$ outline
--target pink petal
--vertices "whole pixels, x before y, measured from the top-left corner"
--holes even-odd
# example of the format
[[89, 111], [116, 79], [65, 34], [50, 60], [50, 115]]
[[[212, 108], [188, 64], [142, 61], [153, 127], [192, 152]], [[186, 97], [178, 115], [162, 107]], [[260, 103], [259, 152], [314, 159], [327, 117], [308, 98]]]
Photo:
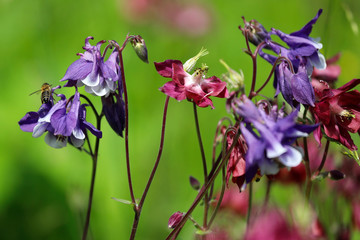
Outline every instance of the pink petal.
[[220, 79], [215, 76], [212, 77], [207, 79], [202, 80], [201, 86], [202, 90], [206, 93], [210, 93], [211, 96], [213, 96], [221, 98], [228, 98], [229, 96], [228, 92], [226, 88], [226, 82], [221, 81]]
[[179, 85], [172, 81], [165, 83], [159, 90], [169, 96], [174, 98], [179, 101], [186, 99], [185, 90], [185, 89], [183, 86]]
[[159, 74], [164, 77], [169, 78], [173, 77], [172, 76], [172, 71], [173, 73], [172, 67], [173, 69], [173, 64], [177, 65], [182, 67], [182, 62], [178, 60], [165, 60], [167, 61], [156, 63], [158, 62], [154, 62], [155, 67]]

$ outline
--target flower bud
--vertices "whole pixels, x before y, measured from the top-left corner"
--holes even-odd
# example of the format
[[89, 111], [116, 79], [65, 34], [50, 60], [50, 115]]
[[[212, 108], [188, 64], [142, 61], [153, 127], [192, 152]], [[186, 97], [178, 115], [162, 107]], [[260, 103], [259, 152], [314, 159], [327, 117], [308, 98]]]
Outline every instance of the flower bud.
[[125, 110], [124, 103], [122, 99], [121, 95], [120, 95], [116, 93], [110, 93], [107, 97], [105, 96], [101, 97], [102, 102], [103, 106], [103, 110], [102, 110], [108, 122], [111, 127], [118, 135], [122, 137], [123, 136], [123, 132], [125, 125]]
[[331, 179], [336, 181], [339, 180], [343, 179], [347, 176], [346, 175], [338, 170], [331, 170], [330, 172], [329, 170], [328, 177]]
[[200, 52], [195, 56], [186, 61], [183, 65], [183, 67], [186, 72], [190, 72], [193, 69], [197, 62], [200, 58], [201, 57], [205, 56], [206, 55], [210, 53], [204, 48], [201, 48]]
[[145, 44], [144, 39], [139, 35], [137, 35], [130, 39], [131, 44], [135, 51], [138, 56], [143, 62], [148, 63], [148, 53], [147, 48]]
[[244, 34], [246, 30], [248, 33], [248, 40], [256, 46], [258, 45], [266, 39], [271, 37], [270, 36], [269, 34], [266, 30], [259, 22], [255, 20], [251, 20], [248, 22], [243, 18], [245, 25], [245, 31], [243, 31], [243, 35]]
[[183, 215], [183, 213], [178, 211], [179, 212], [175, 212], [169, 219], [168, 224], [168, 228], [173, 229], [179, 224], [182, 219]]
[[222, 59], [220, 59], [220, 63], [226, 68], [228, 72], [223, 74], [222, 76], [223, 80], [224, 80], [228, 83], [228, 87], [234, 89], [242, 89], [244, 86], [244, 76], [242, 70], [241, 70], [238, 72], [237, 72], [229, 67]]
[[197, 179], [192, 176], [190, 176], [189, 181], [190, 179], [190, 184], [194, 190], [199, 190], [200, 188], [200, 183]]

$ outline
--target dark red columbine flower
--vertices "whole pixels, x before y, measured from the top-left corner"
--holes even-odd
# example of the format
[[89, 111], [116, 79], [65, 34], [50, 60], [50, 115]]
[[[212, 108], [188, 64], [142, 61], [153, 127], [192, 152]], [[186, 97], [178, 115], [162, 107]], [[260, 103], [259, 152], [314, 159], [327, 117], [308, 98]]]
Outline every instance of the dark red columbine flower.
[[337, 89], [331, 89], [325, 81], [320, 81], [314, 80], [312, 83], [318, 101], [315, 103], [315, 107], [310, 108], [314, 116], [317, 123], [322, 123], [314, 132], [315, 139], [320, 143], [322, 137], [322, 133], [321, 129], [323, 128], [326, 135], [330, 138], [341, 143], [350, 150], [358, 150], [350, 136], [349, 132], [356, 133], [360, 133], [360, 92], [357, 90], [348, 91], [359, 84], [360, 84], [360, 79], [354, 79]]
[[[190, 74], [186, 71], [191, 71], [199, 57], [203, 56], [201, 50], [194, 61], [191, 59], [183, 65], [181, 61], [177, 60], [168, 60], [158, 63], [154, 63], [157, 71], [162, 76], [166, 78], [170, 78], [173, 80], [166, 83], [159, 90], [169, 96], [174, 98], [179, 101], [186, 99], [193, 102], [200, 107], [205, 107], [210, 106], [214, 108], [212, 101], [209, 97], [213, 96], [221, 98], [227, 98], [229, 95], [226, 87], [226, 83], [215, 76], [209, 78], [205, 78], [205, 74], [208, 69], [207, 65], [195, 70], [193, 74]], [[187, 63], [191, 60], [193, 64]]]

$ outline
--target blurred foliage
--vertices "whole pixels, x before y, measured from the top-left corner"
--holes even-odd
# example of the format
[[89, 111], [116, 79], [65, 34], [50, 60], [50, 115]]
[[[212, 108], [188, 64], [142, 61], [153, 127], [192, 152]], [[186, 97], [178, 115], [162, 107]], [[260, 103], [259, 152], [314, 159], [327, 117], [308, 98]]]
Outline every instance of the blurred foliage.
[[[69, 146], [63, 149], [53, 149], [45, 144], [43, 137], [35, 139], [20, 130], [17, 123], [28, 111], [36, 111], [40, 105], [39, 95], [27, 96], [46, 82], [58, 85], [69, 64], [77, 59], [76, 53], [81, 52], [86, 36], [95, 36], [94, 43], [103, 39], [114, 39], [121, 43], [128, 32], [141, 35], [145, 40], [149, 53], [149, 65], [141, 62], [129, 45], [124, 52], [125, 72], [129, 91], [131, 164], [136, 197], [140, 197], [156, 157], [160, 136], [162, 114], [165, 97], [158, 89], [166, 80], [157, 74], [152, 62], [168, 59], [178, 59], [185, 61], [196, 54], [203, 45], [211, 53], [198, 62], [205, 62], [210, 67], [209, 74], [220, 76], [225, 70], [218, 59], [226, 61], [231, 68], [243, 70], [247, 87], [249, 87], [252, 71], [250, 58], [242, 52], [246, 42], [237, 27], [243, 24], [241, 16], [259, 21], [268, 29], [275, 27], [286, 33], [298, 30], [314, 16], [320, 7], [325, 10], [313, 30], [311, 37], [321, 37], [324, 45], [323, 52], [327, 58], [341, 52], [340, 64], [342, 68], [339, 85], [360, 76], [360, 46], [358, 33], [353, 31], [355, 23], [359, 23], [360, 4], [355, 1], [325, 0], [313, 1], [307, 0], [229, 1], [200, 0], [195, 3], [207, 12], [211, 20], [207, 31], [195, 35], [170, 24], [165, 17], [131, 15], [128, 5], [131, 1], [109, 0], [100, 1], [12, 0], [0, 0], [0, 49], [3, 57], [0, 65], [1, 83], [0, 109], [1, 113], [0, 162], [0, 239], [77, 239], [81, 236], [90, 182], [91, 160], [87, 155]], [[187, 181], [190, 175], [202, 180], [202, 170], [191, 104], [185, 101], [179, 103], [171, 99], [169, 109], [163, 156], [143, 209], [136, 239], [164, 239], [169, 232], [167, 225], [168, 218], [176, 211], [186, 211], [196, 195]], [[100, 151], [90, 231], [93, 239], [128, 239], [133, 219], [133, 210], [127, 205], [114, 201], [111, 196], [128, 200], [129, 196], [124, 154], [124, 141], [111, 131], [110, 127], [104, 122]], [[201, 127], [207, 157], [210, 158], [213, 137], [218, 119], [227, 114], [224, 107], [224, 100], [214, 100], [215, 110], [208, 108], [199, 110]], [[289, 205], [297, 194], [290, 197], [288, 192], [297, 191], [291, 188], [281, 189], [275, 188], [272, 194], [280, 204]], [[259, 59], [259, 81], [266, 78], [271, 66]], [[188, 222], [179, 239], [192, 239], [194, 229]], [[61, 93], [72, 94], [74, 89], [60, 89]], [[193, 4], [193, 1], [176, 1], [180, 5]], [[100, 109], [100, 100], [93, 97], [95, 103]], [[261, 185], [255, 197], [262, 194]], [[267, 93], [272, 94], [273, 90], [268, 86]], [[89, 121], [94, 120], [89, 112]], [[354, 14], [350, 19], [349, 10]], [[201, 210], [194, 217], [200, 216]]]

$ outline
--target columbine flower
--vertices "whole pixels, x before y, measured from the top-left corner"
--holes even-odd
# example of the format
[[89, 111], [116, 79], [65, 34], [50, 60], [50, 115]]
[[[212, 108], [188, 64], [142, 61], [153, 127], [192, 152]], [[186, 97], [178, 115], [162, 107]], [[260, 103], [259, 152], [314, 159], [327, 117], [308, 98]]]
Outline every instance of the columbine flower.
[[106, 62], [105, 62], [100, 50], [101, 45], [106, 41], [101, 41], [96, 44], [96, 46], [92, 46], [88, 41], [94, 37], [88, 37], [85, 41], [85, 46], [82, 48], [86, 51], [83, 54], [79, 53], [80, 58], [71, 64], [67, 70], [64, 77], [59, 81], [69, 81], [63, 86], [67, 87], [76, 86], [81, 86], [85, 85], [85, 91], [92, 94], [99, 96], [107, 96], [111, 92], [115, 91], [117, 86], [116, 82], [120, 77], [120, 68], [117, 63], [118, 59], [118, 54], [117, 49], [113, 51]]
[[39, 137], [46, 132], [45, 141], [49, 146], [56, 148], [61, 148], [66, 146], [69, 136], [70, 138], [70, 142], [76, 147], [80, 147], [84, 142], [85, 137], [84, 130], [89, 129], [96, 137], [101, 137], [101, 132], [98, 130], [91, 124], [85, 121], [85, 105], [80, 105], [79, 94], [80, 93], [76, 92], [69, 108], [68, 107], [69, 103], [64, 95], [61, 94], [57, 95], [61, 98], [54, 106], [49, 102], [41, 106], [38, 112], [28, 112], [19, 122], [20, 128], [24, 131], [33, 133], [32, 137]]
[[[289, 34], [283, 34], [280, 30], [272, 29], [271, 34], [274, 34], [280, 37], [289, 47], [289, 49], [274, 43], [266, 38], [267, 46], [280, 56], [285, 57], [291, 62], [291, 67], [289, 62], [282, 61], [276, 68], [274, 82], [274, 86], [277, 90], [276, 95], [281, 92], [285, 100], [293, 107], [298, 107], [298, 103], [313, 106], [315, 101], [314, 92], [310, 82], [310, 77], [314, 67], [318, 69], [326, 69], [325, 57], [318, 50], [322, 48], [322, 44], [317, 42], [309, 37], [313, 24], [315, 24], [322, 11], [321, 8], [317, 15], [299, 31]], [[261, 51], [259, 53], [262, 57], [273, 65], [276, 64], [277, 57]]]
[[360, 93], [358, 90], [348, 91], [359, 84], [360, 84], [360, 79], [354, 79], [337, 89], [331, 89], [327, 83], [323, 81], [313, 85], [315, 89], [315, 93], [318, 100], [315, 104], [315, 107], [310, 109], [313, 114], [317, 123], [322, 123], [315, 131], [314, 134], [315, 138], [320, 144], [322, 136], [322, 132], [321, 129], [323, 128], [326, 135], [330, 138], [342, 144], [350, 150], [357, 150], [357, 148], [350, 136], [349, 132], [356, 133], [360, 133]]
[[[182, 62], [178, 60], [166, 60], [166, 61], [158, 63], [155, 62], [156, 69], [160, 75], [166, 78], [170, 78], [173, 80], [164, 84], [159, 90], [163, 92], [167, 95], [174, 98], [179, 101], [186, 99], [193, 102], [200, 107], [205, 107], [210, 106], [214, 108], [213, 104], [209, 96], [213, 96], [221, 98], [228, 98], [228, 92], [226, 88], [226, 83], [222, 81], [218, 78], [214, 76], [210, 78], [204, 78], [205, 74], [207, 71], [208, 67], [204, 66], [195, 70], [195, 71], [192, 75], [185, 71]], [[191, 67], [187, 68], [190, 69]]]
[[315, 17], [304, 26], [300, 31], [294, 32], [290, 34], [286, 34], [280, 31], [281, 30], [272, 29], [272, 33], [280, 37], [282, 41], [283, 41], [289, 46], [292, 51], [293, 56], [297, 56], [306, 57], [311, 64], [313, 66], [318, 69], [326, 69], [325, 57], [318, 51], [322, 48], [322, 44], [309, 37], [310, 33], [311, 33], [313, 24], [315, 24], [322, 12], [322, 9], [320, 9]]
[[[240, 99], [234, 103], [234, 111], [242, 117], [247, 125], [241, 123], [240, 127], [248, 146], [248, 150], [245, 157], [246, 161], [246, 170], [245, 174], [246, 182], [250, 182], [260, 168], [260, 170], [262, 175], [274, 174], [278, 173], [280, 166], [293, 167], [299, 165], [302, 159], [302, 154], [300, 150], [292, 146], [297, 137], [305, 137], [318, 126], [309, 126], [296, 124], [297, 110], [285, 117], [281, 117], [282, 113], [277, 110], [277, 106], [270, 109], [258, 109], [244, 94], [241, 101]], [[252, 126], [256, 129], [259, 135], [253, 130]]]

